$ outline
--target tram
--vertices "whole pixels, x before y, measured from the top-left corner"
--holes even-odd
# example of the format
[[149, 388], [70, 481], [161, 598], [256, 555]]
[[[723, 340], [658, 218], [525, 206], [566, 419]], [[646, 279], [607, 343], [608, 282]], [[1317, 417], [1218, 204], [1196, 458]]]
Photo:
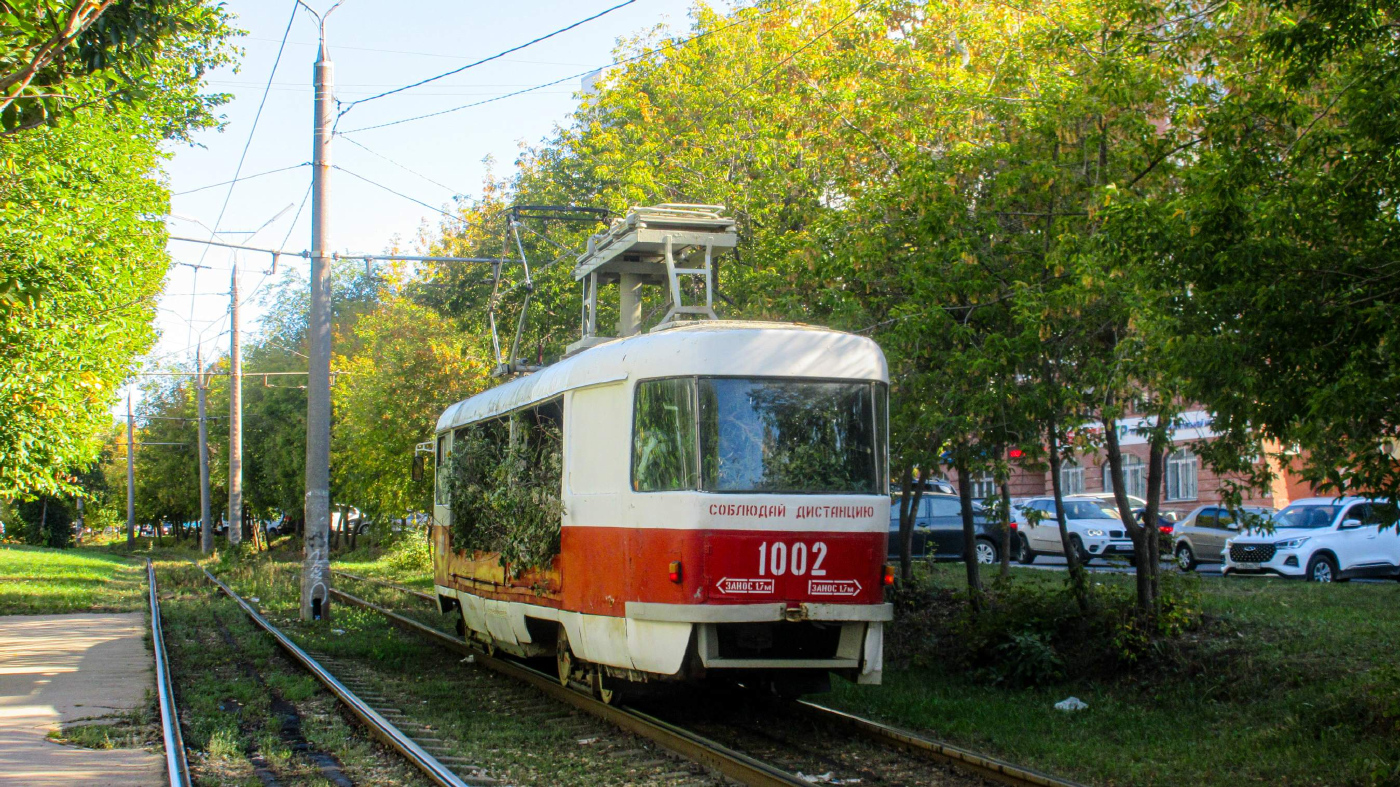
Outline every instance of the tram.
[[[726, 677], [792, 694], [822, 689], [833, 673], [862, 684], [881, 681], [883, 624], [893, 616], [882, 596], [893, 575], [886, 560], [889, 513], [887, 442], [887, 366], [879, 346], [865, 337], [804, 325], [713, 320], [677, 321], [641, 333], [584, 341], [570, 357], [448, 407], [437, 423], [434, 447], [438, 471], [432, 532], [436, 596], [442, 613], [460, 611], [459, 632], [487, 648], [526, 657], [555, 655], [561, 682], [585, 684], [606, 701], [640, 683]], [[556, 552], [527, 566], [460, 541], [472, 523], [456, 522], [447, 470], [454, 452], [486, 440], [539, 442], [533, 461], [558, 467]], [[585, 269], [595, 288], [609, 273]], [[674, 270], [671, 241], [665, 243], [665, 262]]]

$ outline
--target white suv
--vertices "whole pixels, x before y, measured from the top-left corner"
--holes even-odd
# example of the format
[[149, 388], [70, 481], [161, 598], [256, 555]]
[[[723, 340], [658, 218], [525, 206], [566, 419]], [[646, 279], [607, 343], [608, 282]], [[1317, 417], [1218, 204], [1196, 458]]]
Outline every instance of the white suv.
[[1224, 574], [1271, 574], [1288, 577], [1304, 577], [1309, 581], [1328, 582], [1367, 577], [1400, 578], [1400, 529], [1395, 508], [1387, 502], [1359, 497], [1309, 498], [1296, 501], [1274, 516], [1272, 534], [1255, 530], [1227, 541], [1222, 553]]
[[[1117, 555], [1133, 557], [1134, 549], [1121, 521], [1105, 508], [1103, 501], [1088, 496], [1066, 496], [1064, 500], [1067, 530], [1072, 549], [1076, 551], [1082, 565], [1095, 558]], [[1054, 497], [1038, 497], [1024, 500], [1013, 506], [1013, 515], [1019, 536], [1018, 559], [1025, 564], [1031, 564], [1039, 554], [1063, 555], [1064, 551], [1060, 537]], [[1038, 516], [1031, 516], [1029, 512], [1038, 512]], [[1033, 525], [1031, 519], [1039, 519]]]

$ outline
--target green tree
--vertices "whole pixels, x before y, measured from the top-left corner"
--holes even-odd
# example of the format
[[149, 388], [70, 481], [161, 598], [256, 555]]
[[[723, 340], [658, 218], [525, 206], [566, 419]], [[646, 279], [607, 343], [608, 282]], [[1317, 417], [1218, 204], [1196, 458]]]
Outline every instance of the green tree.
[[332, 463], [338, 498], [354, 505], [373, 521], [384, 522], [414, 511], [431, 511], [432, 484], [412, 482], [409, 471], [416, 444], [432, 438], [438, 418], [448, 405], [481, 391], [489, 378], [490, 365], [479, 356], [473, 342], [440, 314], [400, 297], [389, 297], [358, 319], [353, 328], [357, 341], [353, 354], [337, 354], [334, 367], [346, 373], [338, 378], [332, 392], [336, 416], [332, 438]]
[[180, 114], [199, 114], [220, 103], [222, 98], [200, 95], [199, 80], [205, 71], [223, 60], [218, 53], [228, 32], [223, 5], [194, 0], [8, 0], [0, 5], [0, 137], [73, 118], [85, 109], [162, 101], [186, 106]]
[[1400, 411], [1389, 394], [1400, 374], [1392, 249], [1400, 232], [1392, 196], [1396, 187], [1400, 62], [1393, 35], [1396, 3], [1347, 0], [1293, 0], [1267, 4], [1250, 15], [1219, 7], [1204, 23], [1235, 27], [1234, 46], [1204, 60], [1196, 105], [1200, 140], [1180, 173], [1181, 187], [1170, 194], [1122, 196], [1108, 215], [1127, 255], [1178, 296], [1162, 303], [1176, 361], [1187, 373], [1186, 395], [1210, 406], [1221, 439], [1213, 442], [1206, 457], [1219, 467], [1248, 474], [1254, 486], [1267, 482], [1260, 441], [1300, 449], [1305, 477], [1325, 490], [1365, 490], [1400, 497], [1400, 471], [1393, 456], [1378, 450], [1400, 430]]
[[[120, 78], [117, 71], [150, 83], [150, 91], [129, 91], [126, 101], [68, 111], [63, 122], [0, 137], [0, 497], [72, 492], [67, 470], [95, 460], [114, 389], [125, 379], [133, 359], [152, 345], [153, 302], [169, 264], [161, 215], [168, 211], [168, 195], [158, 179], [162, 143], [211, 124], [210, 99], [198, 96], [203, 72], [229, 57], [222, 42], [228, 32], [221, 9], [203, 3], [157, 4], [186, 20], [150, 38], [133, 31], [148, 3], [83, 3], [84, 8], [118, 12], [88, 25], [83, 36], [114, 35], [120, 30], [133, 30], [119, 43], [83, 39], [68, 43], [37, 78], [7, 83], [8, 113], [43, 103], [31, 91], [53, 92], [57, 103], [41, 112], [46, 123], [72, 96], [85, 95], [76, 83]], [[57, 19], [73, 9], [53, 3], [0, 4], [0, 71], [11, 77], [26, 70]], [[28, 125], [5, 114], [7, 129]], [[90, 59], [84, 66], [76, 62], [78, 52]]]

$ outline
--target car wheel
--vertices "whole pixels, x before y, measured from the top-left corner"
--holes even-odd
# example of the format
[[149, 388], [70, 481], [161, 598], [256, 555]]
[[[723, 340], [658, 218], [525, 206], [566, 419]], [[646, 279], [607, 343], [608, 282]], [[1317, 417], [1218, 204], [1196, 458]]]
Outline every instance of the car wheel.
[[1080, 565], [1088, 565], [1092, 557], [1083, 546], [1081, 539], [1077, 536], [1071, 536], [1071, 550], [1072, 548]]
[[977, 539], [975, 543], [975, 556], [978, 563], [984, 565], [989, 565], [997, 563], [999, 559], [998, 551], [995, 545], [991, 541], [984, 539]]
[[1334, 559], [1329, 556], [1320, 554], [1313, 557], [1308, 563], [1306, 575], [1306, 580], [1310, 582], [1328, 583], [1337, 581], [1338, 570]]
[[1030, 548], [1027, 538], [1023, 535], [1019, 537], [1017, 558], [1019, 563], [1026, 565], [1033, 564], [1038, 554]]
[[1183, 572], [1192, 572], [1198, 564], [1193, 551], [1189, 545], [1185, 543], [1180, 543], [1175, 550], [1175, 556], [1177, 567]]

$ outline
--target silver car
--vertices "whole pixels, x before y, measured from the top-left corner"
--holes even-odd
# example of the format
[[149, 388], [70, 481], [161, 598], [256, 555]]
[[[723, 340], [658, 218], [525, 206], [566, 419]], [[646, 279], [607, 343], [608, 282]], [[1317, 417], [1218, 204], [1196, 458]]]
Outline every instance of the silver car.
[[1204, 505], [1196, 508], [1174, 527], [1174, 554], [1177, 565], [1182, 571], [1193, 571], [1200, 563], [1222, 563], [1221, 555], [1227, 540], [1239, 534], [1243, 525], [1246, 530], [1272, 518], [1276, 512], [1272, 508], [1256, 506], [1243, 506], [1232, 509], [1218, 505]]

